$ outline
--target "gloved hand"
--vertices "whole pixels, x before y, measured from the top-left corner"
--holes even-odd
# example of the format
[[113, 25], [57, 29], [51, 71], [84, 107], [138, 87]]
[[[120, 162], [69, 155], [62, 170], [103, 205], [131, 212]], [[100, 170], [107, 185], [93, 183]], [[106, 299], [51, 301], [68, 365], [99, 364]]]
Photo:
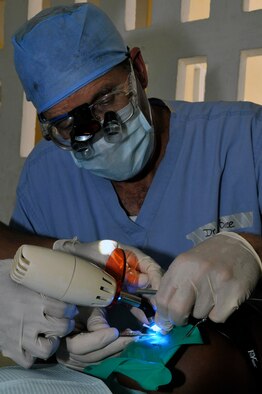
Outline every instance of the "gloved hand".
[[117, 247], [122, 248], [125, 252], [127, 264], [126, 276], [125, 278], [127, 287], [129, 291], [132, 291], [132, 288], [145, 288], [149, 287], [156, 290], [159, 288], [160, 283], [163, 273], [162, 268], [149, 256], [145, 254], [137, 248], [127, 245], [121, 243], [117, 243]]
[[215, 322], [224, 322], [249, 296], [254, 289], [262, 273], [262, 265], [258, 255], [250, 244], [238, 234], [230, 232], [224, 232], [216, 235], [177, 257], [172, 263], [163, 277], [158, 291], [155, 297], [157, 312], [155, 319], [156, 323], [165, 330], [169, 331], [173, 325], [181, 325], [186, 324], [190, 314], [199, 319], [207, 316]]
[[36, 358], [47, 359], [55, 352], [59, 345], [60, 339], [57, 337], [64, 336], [74, 329], [74, 317], [77, 312], [76, 307], [44, 296], [28, 289], [21, 285], [14, 282], [9, 276], [12, 260], [2, 260], [0, 264], [0, 349], [3, 355], [10, 358], [25, 368], [29, 368], [34, 362]]
[[[115, 248], [121, 248], [125, 251], [127, 265], [126, 267], [125, 284], [128, 291], [138, 287], [146, 287], [150, 286], [157, 290], [162, 276], [161, 268], [153, 259], [143, 253], [138, 249], [121, 244], [111, 240], [105, 240], [88, 243], [81, 243], [75, 239], [71, 240], [59, 240], [54, 243], [53, 249], [69, 253], [85, 259], [97, 265], [106, 270], [108, 261], [111, 254]], [[109, 325], [106, 319], [106, 315], [105, 310], [96, 308], [90, 317], [86, 317], [85, 331], [87, 326], [87, 332], [79, 334], [73, 338], [67, 338], [64, 344], [60, 348], [57, 360], [73, 368], [81, 369], [89, 363], [100, 361], [101, 359], [115, 355], [122, 351], [127, 344], [135, 338], [133, 337], [119, 337], [119, 333], [117, 329]], [[144, 313], [140, 309], [133, 307], [130, 312], [142, 323], [149, 323]]]
[[69, 336], [62, 340], [60, 347], [56, 354], [57, 360], [60, 363], [70, 368], [82, 371], [88, 364], [98, 362], [105, 358], [117, 356], [126, 346], [129, 342], [133, 341], [135, 337], [120, 337], [117, 329], [109, 326], [106, 317], [106, 309], [100, 308], [79, 307], [79, 314], [76, 321], [76, 331], [80, 332], [73, 336]]
[[125, 282], [128, 291], [132, 291], [133, 288], [143, 288], [150, 287], [154, 289], [158, 289], [162, 275], [161, 267], [150, 257], [145, 254], [137, 248], [122, 244], [112, 240], [103, 240], [90, 243], [81, 243], [75, 239], [70, 240], [59, 240], [54, 243], [53, 249], [69, 253], [86, 259], [106, 270], [106, 265], [109, 257], [115, 248], [121, 248], [125, 251], [127, 265], [126, 269]]

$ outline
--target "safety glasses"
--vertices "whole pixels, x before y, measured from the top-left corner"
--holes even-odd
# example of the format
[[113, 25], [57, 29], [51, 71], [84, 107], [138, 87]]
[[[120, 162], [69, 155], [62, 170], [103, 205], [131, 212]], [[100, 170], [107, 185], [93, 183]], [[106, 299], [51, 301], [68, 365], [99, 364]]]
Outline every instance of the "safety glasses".
[[38, 115], [43, 136], [46, 140], [52, 140], [58, 146], [63, 149], [69, 150], [82, 151], [86, 149], [90, 143], [99, 133], [104, 136], [108, 142], [115, 142], [121, 138], [121, 124], [125, 123], [133, 116], [137, 93], [134, 72], [132, 68], [125, 82], [115, 87], [113, 90], [96, 100], [91, 104], [85, 103], [64, 114], [58, 116], [51, 119], [47, 120], [42, 113]]

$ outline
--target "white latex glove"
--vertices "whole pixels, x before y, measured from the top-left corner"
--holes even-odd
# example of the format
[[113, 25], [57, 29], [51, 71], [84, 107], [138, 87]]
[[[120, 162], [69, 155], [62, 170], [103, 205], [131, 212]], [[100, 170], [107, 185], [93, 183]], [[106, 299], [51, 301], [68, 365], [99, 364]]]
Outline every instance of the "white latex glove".
[[64, 336], [74, 329], [74, 317], [77, 312], [76, 307], [44, 296], [28, 289], [25, 287], [12, 281], [9, 275], [12, 263], [12, 260], [5, 260], [0, 262], [0, 349], [3, 355], [10, 358], [25, 368], [31, 367], [36, 358], [47, 359], [55, 352], [59, 345], [60, 340], [59, 337]]
[[137, 248], [122, 244], [112, 240], [103, 240], [90, 243], [81, 243], [75, 239], [70, 240], [59, 240], [54, 243], [53, 248], [54, 249], [69, 253], [86, 259], [105, 269], [108, 258], [115, 248], [121, 248], [125, 251], [127, 265], [126, 269], [125, 282], [126, 287], [130, 292], [134, 288], [143, 288], [150, 287], [154, 289], [158, 289], [162, 275], [161, 267], [150, 257], [145, 254]]
[[238, 234], [229, 232], [224, 232], [216, 235], [177, 257], [172, 263], [163, 277], [158, 292], [155, 297], [157, 312], [155, 320], [158, 325], [167, 331], [171, 329], [173, 325], [182, 325], [187, 323], [189, 315], [200, 318], [208, 317], [215, 322], [224, 322], [249, 296], [254, 289], [262, 273], [262, 265], [258, 255], [250, 244]]
[[125, 252], [127, 264], [126, 281], [127, 287], [131, 288], [145, 288], [149, 287], [156, 290], [159, 288], [160, 283], [163, 273], [163, 271], [159, 264], [158, 264], [149, 256], [145, 254], [140, 250], [138, 248], [127, 245], [118, 242], [118, 247], [123, 249]]
[[106, 310], [103, 308], [99, 308], [79, 307], [78, 325], [76, 322], [76, 328], [79, 333], [73, 336], [69, 336], [64, 340], [62, 342], [56, 356], [58, 362], [70, 368], [81, 371], [90, 363], [96, 363], [108, 357], [112, 357], [116, 356], [125, 348], [127, 344], [134, 340], [135, 337], [120, 337], [119, 332], [116, 328], [110, 327], [106, 319]]

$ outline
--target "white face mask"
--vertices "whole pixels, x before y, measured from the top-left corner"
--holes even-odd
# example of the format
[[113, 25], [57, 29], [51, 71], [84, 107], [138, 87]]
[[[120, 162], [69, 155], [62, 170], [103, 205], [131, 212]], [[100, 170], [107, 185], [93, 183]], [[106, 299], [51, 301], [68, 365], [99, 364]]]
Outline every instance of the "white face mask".
[[[85, 158], [85, 152], [81, 153], [71, 152], [74, 160], [77, 166], [88, 170], [98, 176], [117, 181], [121, 181], [133, 178], [143, 169], [151, 156], [154, 148], [154, 129], [148, 122], [139, 107], [136, 107], [134, 114], [129, 120], [122, 125], [123, 128], [121, 141], [113, 143], [105, 141], [104, 136], [92, 144], [92, 154]], [[121, 118], [125, 112], [130, 111], [130, 104], [116, 114]]]

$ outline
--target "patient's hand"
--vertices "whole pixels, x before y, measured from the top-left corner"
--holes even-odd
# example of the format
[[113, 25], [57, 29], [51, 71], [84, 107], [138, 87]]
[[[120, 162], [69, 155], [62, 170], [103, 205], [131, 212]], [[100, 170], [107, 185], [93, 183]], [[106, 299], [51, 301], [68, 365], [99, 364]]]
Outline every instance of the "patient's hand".
[[[261, 387], [256, 387], [254, 371], [249, 365], [248, 361], [240, 350], [232, 341], [217, 331], [217, 324], [208, 322], [207, 324], [202, 326], [203, 333], [204, 345], [193, 345], [182, 347], [170, 361], [167, 365], [172, 373], [173, 377], [171, 384], [165, 387], [161, 387], [158, 391], [153, 391], [147, 392], [151, 394], [159, 392], [162, 394], [166, 393], [185, 394], [204, 394], [208, 393], [217, 394], [259, 394], [262, 392]], [[257, 356], [262, 366], [262, 322], [261, 315], [256, 315], [251, 312], [248, 316], [241, 316], [240, 321], [247, 321], [252, 333], [254, 342], [257, 347]], [[134, 381], [122, 375], [118, 375], [118, 379], [121, 384], [139, 390], [143, 391]], [[259, 374], [262, 381], [261, 371], [257, 373]]]

